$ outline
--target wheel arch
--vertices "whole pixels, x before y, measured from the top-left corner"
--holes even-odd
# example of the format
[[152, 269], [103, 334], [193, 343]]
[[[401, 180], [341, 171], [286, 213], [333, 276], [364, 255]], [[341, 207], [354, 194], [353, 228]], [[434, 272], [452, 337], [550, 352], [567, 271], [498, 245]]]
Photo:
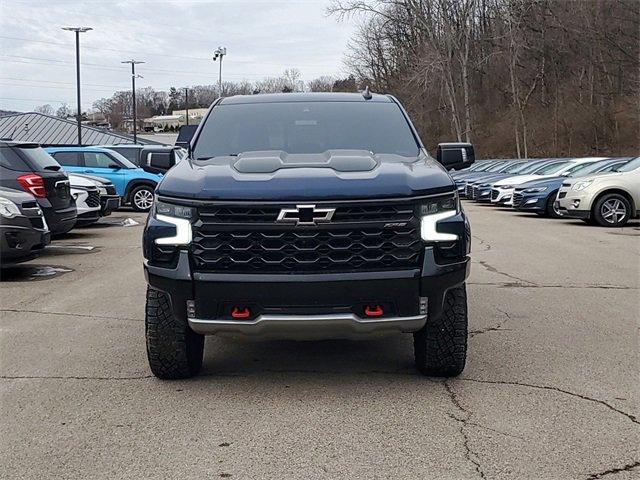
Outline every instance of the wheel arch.
[[155, 189], [158, 183], [150, 180], [144, 179], [140, 179], [138, 180], [133, 180], [128, 183], [125, 190], [124, 203], [130, 203], [130, 197], [133, 190], [138, 187], [144, 185], [149, 186]]
[[611, 188], [606, 188], [594, 196], [592, 200], [590, 210], [592, 215], [594, 214], [594, 210], [597, 203], [602, 197], [608, 194], [618, 194], [624, 197], [629, 203], [631, 207], [630, 217], [632, 218], [636, 216], [637, 208], [634, 201], [632, 196], [629, 192], [625, 190], [620, 188], [613, 187]]

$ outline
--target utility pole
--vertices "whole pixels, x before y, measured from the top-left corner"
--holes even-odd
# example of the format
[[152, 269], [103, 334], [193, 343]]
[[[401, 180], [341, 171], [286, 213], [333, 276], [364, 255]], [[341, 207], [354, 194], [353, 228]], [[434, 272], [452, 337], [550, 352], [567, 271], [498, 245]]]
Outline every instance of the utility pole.
[[127, 64], [131, 64], [132, 91], [132, 103], [133, 125], [133, 140], [137, 145], [137, 112], [136, 96], [135, 78], [144, 78], [140, 75], [135, 75], [135, 65], [146, 63], [143, 61], [138, 61], [131, 59], [133, 60], [123, 61], [120, 63]]
[[76, 52], [76, 78], [77, 100], [77, 142], [79, 146], [82, 146], [82, 141], [81, 137], [82, 133], [81, 128], [81, 102], [80, 79], [80, 51], [79, 46], [80, 38], [80, 34], [92, 30], [92, 27], [62, 27], [63, 30], [75, 32]]
[[223, 96], [222, 81], [222, 62], [223, 58], [227, 53], [226, 47], [218, 47], [214, 52], [213, 60], [215, 61], [219, 59], [219, 96], [221, 97]]
[[188, 88], [185, 88], [185, 108], [186, 114], [185, 112], [186, 121], [186, 125], [189, 125], [189, 112], [188, 93]]

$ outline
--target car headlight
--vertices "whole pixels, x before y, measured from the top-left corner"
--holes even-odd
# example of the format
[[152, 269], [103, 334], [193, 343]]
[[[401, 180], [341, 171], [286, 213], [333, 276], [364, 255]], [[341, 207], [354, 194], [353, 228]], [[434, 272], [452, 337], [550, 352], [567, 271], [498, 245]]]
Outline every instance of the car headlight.
[[102, 186], [98, 186], [98, 190], [100, 195], [103, 196], [103, 195], [107, 195], [107, 190], [106, 188]]
[[572, 190], [580, 191], [585, 189], [593, 183], [593, 180], [587, 180], [583, 181], [578, 181], [572, 185]]
[[497, 186], [497, 188], [505, 190], [509, 189], [513, 189], [515, 187], [512, 185], [499, 185], [501, 186]]
[[174, 225], [176, 230], [175, 236], [156, 238], [155, 243], [159, 245], [187, 245], [191, 243], [192, 237], [192, 231], [191, 222], [194, 212], [193, 208], [185, 206], [172, 204], [156, 201], [154, 204], [153, 216], [157, 220]]
[[523, 193], [535, 193], [542, 192], [548, 189], [546, 188], [548, 187], [534, 187], [532, 188], [528, 188], [523, 190]]
[[8, 199], [0, 196], [0, 216], [7, 218], [12, 218], [18, 215], [22, 215], [18, 207], [15, 203]]
[[449, 233], [436, 232], [437, 223], [442, 220], [455, 216], [460, 211], [459, 200], [457, 192], [452, 195], [437, 198], [427, 201], [420, 206], [419, 214], [421, 218], [421, 238], [425, 241], [431, 242], [446, 241], [454, 241], [458, 239], [458, 235]]

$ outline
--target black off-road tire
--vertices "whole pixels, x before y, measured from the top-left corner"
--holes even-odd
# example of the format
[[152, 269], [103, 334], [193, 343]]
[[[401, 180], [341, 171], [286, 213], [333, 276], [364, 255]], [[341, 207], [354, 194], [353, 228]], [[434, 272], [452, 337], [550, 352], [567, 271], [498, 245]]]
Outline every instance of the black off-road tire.
[[445, 297], [443, 314], [437, 319], [429, 319], [424, 327], [414, 334], [414, 350], [417, 369], [426, 376], [443, 377], [450, 377], [459, 375], [464, 369], [466, 361], [468, 328], [466, 288], [464, 284], [462, 286], [449, 290]]
[[173, 315], [168, 295], [162, 292], [148, 288], [146, 305], [145, 328], [148, 362], [152, 373], [157, 377], [163, 379], [179, 379], [190, 378], [198, 373], [202, 365], [204, 345], [204, 336], [193, 332], [186, 322], [178, 319]]
[[[605, 227], [623, 227], [628, 221], [631, 214], [631, 204], [625, 196], [615, 193], [610, 193], [602, 196], [596, 201], [592, 211], [592, 217], [598, 225]], [[604, 207], [612, 203], [617, 204], [619, 209], [614, 210], [617, 212], [625, 212], [623, 213], [617, 213], [608, 219], [605, 216]]]

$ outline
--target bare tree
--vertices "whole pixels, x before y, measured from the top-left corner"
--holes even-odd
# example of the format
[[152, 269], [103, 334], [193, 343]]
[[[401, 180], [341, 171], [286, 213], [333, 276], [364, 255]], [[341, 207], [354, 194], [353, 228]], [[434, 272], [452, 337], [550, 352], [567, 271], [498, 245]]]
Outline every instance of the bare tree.
[[45, 105], [41, 105], [34, 108], [34, 111], [40, 113], [51, 116], [55, 114], [55, 109], [49, 104], [43, 104]]

